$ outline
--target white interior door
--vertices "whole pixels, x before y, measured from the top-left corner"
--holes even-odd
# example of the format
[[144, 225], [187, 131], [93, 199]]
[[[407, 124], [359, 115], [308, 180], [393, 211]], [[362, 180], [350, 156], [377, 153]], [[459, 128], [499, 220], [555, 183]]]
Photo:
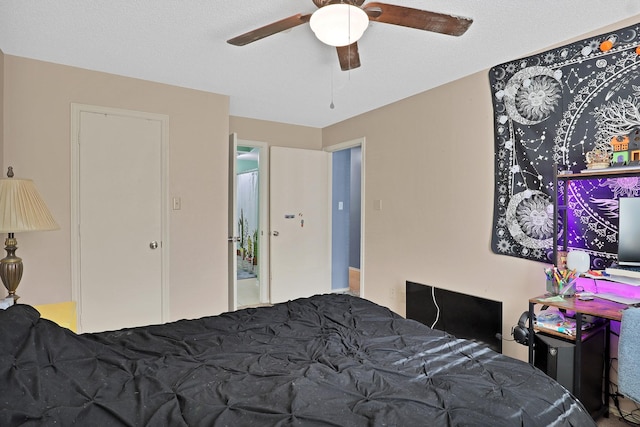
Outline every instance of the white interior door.
[[270, 154], [270, 236], [271, 282], [270, 291], [271, 303], [278, 303], [293, 299], [331, 291], [330, 274], [330, 227], [329, 188], [330, 154], [322, 151], [275, 147], [271, 147]]
[[163, 243], [164, 168], [163, 159], [166, 117], [94, 107], [75, 106], [73, 114], [78, 130], [74, 184], [75, 219], [78, 223], [77, 252], [74, 257], [76, 289], [81, 332], [109, 330], [163, 322], [167, 309], [163, 276], [163, 253], [167, 248]]

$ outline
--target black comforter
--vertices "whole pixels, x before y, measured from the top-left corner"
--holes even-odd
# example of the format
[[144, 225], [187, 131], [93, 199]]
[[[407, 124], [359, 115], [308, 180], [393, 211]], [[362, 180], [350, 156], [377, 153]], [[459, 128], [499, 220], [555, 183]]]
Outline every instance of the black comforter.
[[561, 386], [528, 364], [496, 353], [473, 342], [455, 338], [402, 317], [363, 299], [341, 295], [322, 295], [263, 308], [248, 309], [212, 317], [109, 332], [77, 335], [44, 319], [29, 305], [17, 305], [0, 312], [0, 426], [313, 426], [595, 426], [585, 409]]

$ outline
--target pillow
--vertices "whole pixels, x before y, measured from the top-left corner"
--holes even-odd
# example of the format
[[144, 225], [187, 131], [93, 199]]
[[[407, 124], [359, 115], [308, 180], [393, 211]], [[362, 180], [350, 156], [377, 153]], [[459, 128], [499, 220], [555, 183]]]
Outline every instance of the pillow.
[[37, 305], [33, 307], [39, 312], [41, 317], [52, 321], [56, 323], [60, 326], [69, 329], [74, 332], [77, 332], [77, 324], [76, 305], [75, 301], [69, 301], [60, 303]]

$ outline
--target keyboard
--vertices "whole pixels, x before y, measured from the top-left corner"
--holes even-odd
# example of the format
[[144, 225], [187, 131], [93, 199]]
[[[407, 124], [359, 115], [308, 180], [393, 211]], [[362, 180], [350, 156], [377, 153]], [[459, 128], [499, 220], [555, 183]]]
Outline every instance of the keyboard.
[[594, 295], [595, 297], [600, 298], [619, 303], [629, 305], [640, 304], [640, 298], [628, 297], [619, 295], [614, 293], [606, 292], [600, 292]]

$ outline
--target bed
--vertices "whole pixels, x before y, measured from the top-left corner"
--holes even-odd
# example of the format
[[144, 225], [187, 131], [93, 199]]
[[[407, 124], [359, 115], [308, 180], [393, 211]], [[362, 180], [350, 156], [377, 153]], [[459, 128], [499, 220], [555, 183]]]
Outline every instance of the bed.
[[527, 363], [497, 353], [476, 342], [459, 339], [400, 316], [363, 298], [328, 293], [272, 306], [246, 309], [221, 315], [101, 333], [76, 334], [45, 319], [30, 305], [18, 304], [0, 312], [0, 426], [390, 426], [596, 426], [586, 410], [566, 389]]

